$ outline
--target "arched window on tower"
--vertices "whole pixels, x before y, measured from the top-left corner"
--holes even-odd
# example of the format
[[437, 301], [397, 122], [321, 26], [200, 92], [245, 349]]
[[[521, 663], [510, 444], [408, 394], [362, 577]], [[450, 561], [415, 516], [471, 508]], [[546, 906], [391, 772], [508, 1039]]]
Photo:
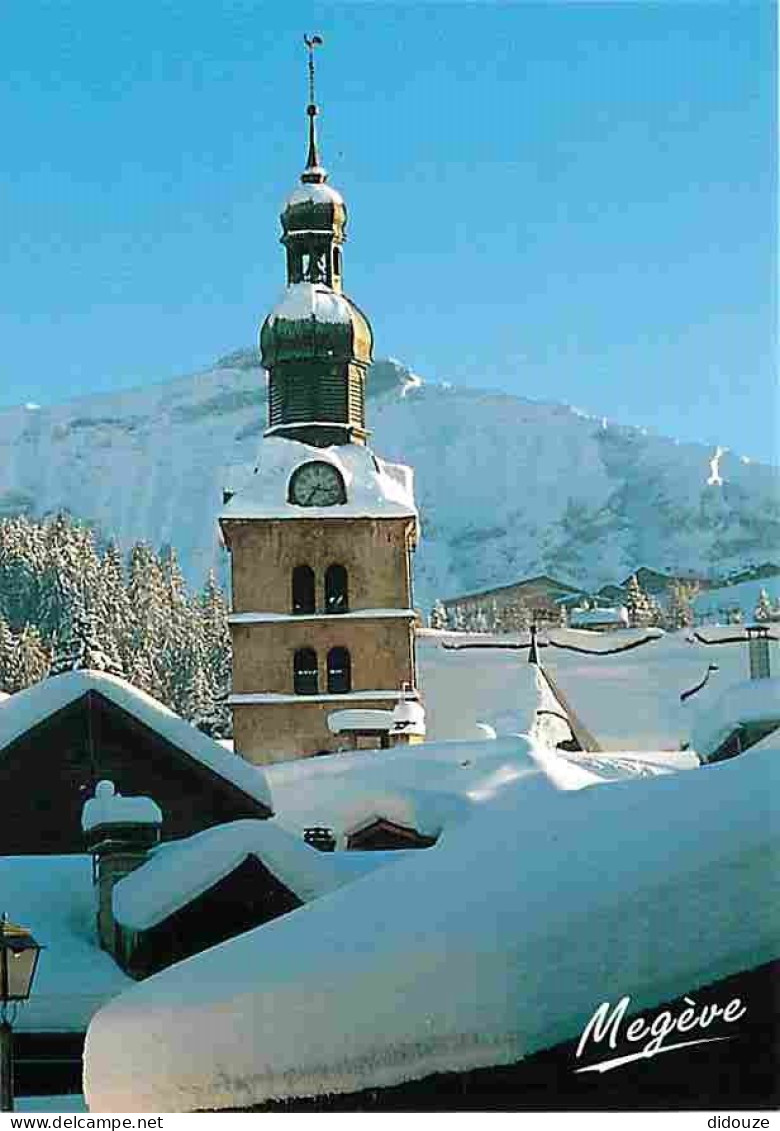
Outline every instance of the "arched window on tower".
[[346, 568], [339, 564], [333, 564], [328, 567], [325, 576], [325, 612], [330, 613], [345, 613], [349, 610], [348, 593], [348, 577]]
[[316, 652], [310, 648], [304, 648], [296, 651], [294, 655], [294, 690], [296, 694], [305, 695], [313, 695], [318, 693], [318, 665]]
[[327, 689], [330, 694], [341, 694], [351, 691], [351, 658], [348, 649], [341, 647], [335, 647], [328, 652], [327, 661]]
[[300, 565], [294, 568], [292, 575], [292, 613], [297, 614], [309, 614], [315, 612], [315, 577], [313, 569], [307, 565]]
[[337, 246], [333, 248], [333, 273], [336, 278], [340, 277], [342, 272], [341, 255], [340, 248]]

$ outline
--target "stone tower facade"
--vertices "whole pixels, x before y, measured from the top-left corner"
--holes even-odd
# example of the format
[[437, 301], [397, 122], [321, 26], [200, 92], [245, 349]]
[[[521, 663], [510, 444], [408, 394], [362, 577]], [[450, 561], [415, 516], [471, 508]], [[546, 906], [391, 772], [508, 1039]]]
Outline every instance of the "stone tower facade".
[[344, 748], [344, 736], [333, 725], [333, 716], [373, 719], [416, 696], [411, 557], [417, 538], [418, 523], [410, 468], [381, 461], [366, 445], [365, 386], [374, 343], [368, 319], [343, 291], [343, 252], [348, 212], [341, 196], [329, 184], [319, 160], [310, 45], [309, 149], [300, 185], [287, 200], [280, 219], [287, 263], [287, 287], [279, 303], [264, 321], [259, 337], [263, 364], [268, 372], [268, 423], [255, 464], [233, 484], [220, 520], [232, 570], [233, 715], [236, 752], [257, 764], [286, 760]]

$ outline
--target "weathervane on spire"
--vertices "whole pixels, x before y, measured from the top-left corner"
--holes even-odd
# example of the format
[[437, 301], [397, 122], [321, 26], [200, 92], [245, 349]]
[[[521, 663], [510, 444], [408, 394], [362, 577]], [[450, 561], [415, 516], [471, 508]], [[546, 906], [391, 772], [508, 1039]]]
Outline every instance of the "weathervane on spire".
[[[309, 103], [307, 107], [307, 114], [309, 118], [309, 148], [306, 166], [306, 171], [319, 169], [319, 159], [317, 149], [315, 122], [318, 110], [315, 100], [315, 81], [314, 48], [323, 44], [323, 38], [317, 34], [310, 36], [304, 34], [304, 40], [308, 53], [309, 95]], [[305, 172], [302, 179], [306, 180], [310, 179]]]

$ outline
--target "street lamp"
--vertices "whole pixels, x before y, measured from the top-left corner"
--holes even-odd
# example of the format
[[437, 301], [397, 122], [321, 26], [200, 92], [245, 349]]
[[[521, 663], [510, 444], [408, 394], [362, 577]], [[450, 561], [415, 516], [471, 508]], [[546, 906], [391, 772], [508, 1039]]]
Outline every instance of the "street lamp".
[[13, 1111], [13, 1044], [12, 1023], [15, 1019], [19, 1004], [25, 1002], [29, 997], [41, 949], [29, 930], [11, 923], [5, 913], [0, 918], [0, 1111], [6, 1112]]

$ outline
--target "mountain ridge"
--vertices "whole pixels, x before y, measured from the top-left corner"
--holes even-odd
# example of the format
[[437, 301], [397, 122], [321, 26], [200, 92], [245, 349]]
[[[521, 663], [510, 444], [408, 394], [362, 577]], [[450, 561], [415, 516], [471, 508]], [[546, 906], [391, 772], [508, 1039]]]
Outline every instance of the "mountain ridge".
[[[369, 377], [368, 422], [372, 447], [384, 458], [413, 465], [423, 535], [415, 566], [416, 602], [427, 607], [436, 598], [506, 584], [524, 575], [547, 572], [589, 588], [622, 578], [640, 565], [714, 577], [775, 555], [780, 544], [780, 510], [775, 469], [720, 448], [670, 439], [560, 404], [546, 404], [509, 393], [426, 383], [395, 359], [377, 360]], [[176, 546], [189, 581], [198, 585], [211, 566], [226, 571], [216, 523], [229, 466], [253, 461], [265, 424], [266, 378], [255, 349], [229, 352], [206, 371], [137, 389], [98, 394], [51, 406], [20, 406], [0, 411], [0, 515], [24, 512], [38, 518], [63, 508], [127, 546], [139, 539]]]

